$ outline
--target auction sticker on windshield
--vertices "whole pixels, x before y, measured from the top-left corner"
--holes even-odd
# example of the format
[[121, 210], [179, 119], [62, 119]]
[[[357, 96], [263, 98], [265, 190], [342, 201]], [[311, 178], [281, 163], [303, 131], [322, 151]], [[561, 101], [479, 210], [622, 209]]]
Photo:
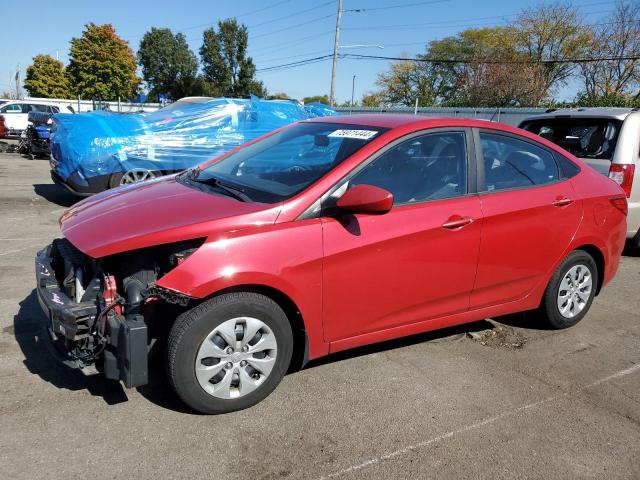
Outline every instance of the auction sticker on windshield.
[[368, 140], [374, 137], [378, 133], [377, 131], [367, 130], [344, 129], [340, 129], [328, 134], [328, 137], [337, 138], [346, 138], [355, 139]]

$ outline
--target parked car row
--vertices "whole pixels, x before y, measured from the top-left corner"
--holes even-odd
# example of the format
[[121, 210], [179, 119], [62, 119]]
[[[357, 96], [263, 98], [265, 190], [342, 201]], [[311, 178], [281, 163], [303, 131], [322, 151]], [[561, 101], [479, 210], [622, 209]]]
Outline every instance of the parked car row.
[[19, 138], [22, 133], [26, 131], [29, 124], [28, 116], [30, 112], [41, 112], [52, 115], [65, 110], [60, 106], [47, 103], [41, 103], [29, 101], [13, 100], [9, 100], [0, 104], [0, 138]]

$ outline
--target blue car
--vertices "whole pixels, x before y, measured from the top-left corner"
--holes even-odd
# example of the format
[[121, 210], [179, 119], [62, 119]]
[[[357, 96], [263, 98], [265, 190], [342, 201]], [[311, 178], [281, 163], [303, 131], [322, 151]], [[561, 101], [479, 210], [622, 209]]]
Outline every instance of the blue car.
[[336, 115], [335, 111], [322, 104], [303, 105], [295, 101], [279, 100], [264, 100], [254, 97], [246, 99], [187, 97], [153, 113], [122, 114], [102, 111], [76, 114], [55, 114], [51, 143], [51, 174], [54, 181], [79, 196], [87, 196], [111, 188], [185, 170], [228, 151], [273, 130], [297, 121], [320, 116]]

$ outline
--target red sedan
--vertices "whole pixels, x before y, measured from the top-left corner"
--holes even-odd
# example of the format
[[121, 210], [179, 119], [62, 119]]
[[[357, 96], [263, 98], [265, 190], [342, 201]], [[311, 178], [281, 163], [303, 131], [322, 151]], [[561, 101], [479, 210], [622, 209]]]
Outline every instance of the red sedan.
[[76, 204], [59, 220], [64, 236], [39, 253], [36, 259], [37, 289], [56, 356], [74, 369], [94, 363], [105, 376], [131, 387], [146, 383], [149, 345], [164, 346], [170, 383], [186, 403], [200, 412], [223, 413], [248, 407], [264, 399], [278, 385], [286, 371], [331, 352], [519, 311], [536, 310], [539, 320], [554, 329], [572, 326], [585, 316], [595, 296], [615, 275], [626, 236], [626, 199], [619, 186], [552, 143], [524, 131], [496, 123], [458, 119], [428, 119], [412, 116], [375, 115], [322, 118], [290, 125], [184, 173], [104, 192]]

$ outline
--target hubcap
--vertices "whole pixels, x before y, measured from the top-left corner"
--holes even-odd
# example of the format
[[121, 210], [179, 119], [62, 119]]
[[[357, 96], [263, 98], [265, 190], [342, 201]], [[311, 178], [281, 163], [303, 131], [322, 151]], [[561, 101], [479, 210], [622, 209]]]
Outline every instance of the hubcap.
[[580, 264], [574, 266], [566, 272], [560, 284], [557, 297], [557, 304], [560, 314], [566, 318], [573, 318], [584, 310], [591, 295], [593, 282], [590, 269], [584, 265]]
[[270, 328], [263, 321], [250, 317], [238, 317], [224, 322], [211, 331], [205, 338], [198, 349], [195, 362], [195, 374], [200, 385], [206, 392], [215, 397], [227, 399], [241, 397], [253, 391], [266, 381], [275, 364], [277, 352], [277, 344], [275, 336]]
[[120, 181], [120, 185], [123, 185], [135, 183], [155, 178], [159, 175], [152, 171], [144, 169], [133, 169], [124, 173]]

